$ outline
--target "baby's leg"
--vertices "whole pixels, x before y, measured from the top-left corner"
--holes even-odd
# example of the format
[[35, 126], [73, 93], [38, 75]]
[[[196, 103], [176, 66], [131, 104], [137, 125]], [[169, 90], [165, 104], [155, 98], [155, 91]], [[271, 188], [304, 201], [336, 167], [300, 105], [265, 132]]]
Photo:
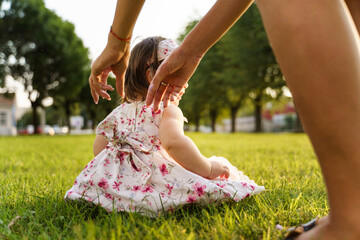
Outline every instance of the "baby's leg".
[[[360, 239], [360, 110], [360, 57], [359, 36], [355, 29], [351, 18], [343, 0], [293, 0], [289, 1], [279, 0], [258, 0], [258, 5], [260, 9], [269, 38], [278, 61], [285, 76], [288, 85], [291, 90], [305, 128], [308, 133], [318, 158], [323, 173], [327, 188], [331, 212], [329, 223], [321, 228], [315, 228], [302, 236], [298, 239]], [[320, 236], [320, 229], [324, 230]]]

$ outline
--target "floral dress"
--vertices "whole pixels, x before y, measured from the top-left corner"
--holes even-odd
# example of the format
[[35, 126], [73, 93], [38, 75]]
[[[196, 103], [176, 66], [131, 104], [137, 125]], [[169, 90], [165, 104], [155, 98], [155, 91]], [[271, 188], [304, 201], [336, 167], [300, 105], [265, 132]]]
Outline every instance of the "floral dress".
[[97, 134], [104, 136], [109, 143], [106, 148], [88, 163], [76, 179], [72, 188], [66, 192], [65, 198], [74, 200], [81, 199], [100, 205], [109, 211], [117, 211], [138, 212], [145, 215], [154, 217], [168, 211], [172, 211], [183, 205], [190, 203], [206, 204], [230, 200], [239, 201], [253, 194], [257, 194], [264, 190], [264, 187], [258, 185], [229, 163], [225, 158], [213, 157], [229, 166], [231, 174], [229, 180], [222, 179], [210, 180], [202, 177], [185, 169], [169, 156], [161, 145], [159, 137], [159, 125], [162, 117], [163, 107], [156, 114], [151, 106], [147, 108], [144, 102], [122, 103], [97, 126]]

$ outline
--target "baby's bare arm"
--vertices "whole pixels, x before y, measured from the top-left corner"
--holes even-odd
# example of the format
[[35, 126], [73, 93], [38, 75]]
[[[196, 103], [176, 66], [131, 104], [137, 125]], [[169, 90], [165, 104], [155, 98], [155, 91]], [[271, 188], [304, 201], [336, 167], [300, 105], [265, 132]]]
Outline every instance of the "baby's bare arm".
[[93, 148], [93, 152], [94, 156], [96, 156], [108, 145], [108, 141], [106, 140], [104, 136], [100, 135], [96, 135], [96, 137], [94, 141]]
[[169, 155], [177, 161], [181, 165], [188, 170], [206, 178], [215, 178], [222, 175], [229, 176], [223, 168], [221, 163], [217, 164], [213, 164], [205, 157], [201, 154], [199, 150], [195, 144], [191, 139], [184, 135], [183, 126], [183, 116], [181, 110], [176, 106], [171, 104], [169, 107], [164, 110], [163, 116], [160, 125], [159, 130], [159, 134], [162, 145]]
[[183, 128], [183, 116], [181, 110], [175, 105], [171, 104], [168, 108], [164, 109], [163, 117], [162, 118], [159, 129], [159, 134], [162, 145], [169, 154], [172, 157], [181, 165], [188, 170], [193, 172], [201, 176], [206, 177], [210, 176], [211, 169], [211, 165], [207, 158], [202, 155], [199, 150], [196, 146], [191, 139], [184, 135]]

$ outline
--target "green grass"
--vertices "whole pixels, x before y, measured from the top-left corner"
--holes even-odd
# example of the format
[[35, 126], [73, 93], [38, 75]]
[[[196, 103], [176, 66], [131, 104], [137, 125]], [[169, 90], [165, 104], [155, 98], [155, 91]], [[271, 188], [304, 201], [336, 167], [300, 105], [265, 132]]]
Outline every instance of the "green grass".
[[[275, 225], [291, 226], [307, 221], [318, 215], [323, 216], [328, 212], [326, 193], [318, 164], [308, 139], [305, 135], [291, 134], [203, 134], [191, 133], [190, 135], [205, 156], [217, 155], [226, 157], [237, 167], [260, 185], [264, 185], [267, 190], [259, 195], [248, 198], [239, 203], [226, 203], [219, 206], [187, 206], [171, 215], [166, 215], [156, 219], [151, 219], [138, 214], [120, 213], [108, 213], [100, 207], [90, 207], [83, 203], [65, 202], [62, 197], [72, 185], [75, 178], [92, 157], [92, 142], [95, 136], [50, 136], [6, 137], [0, 138], [0, 239], [164, 239], [168, 240], [173, 239], [282, 239], [285, 233], [275, 229]], [[9, 229], [8, 225], [17, 216], [21, 216]]]

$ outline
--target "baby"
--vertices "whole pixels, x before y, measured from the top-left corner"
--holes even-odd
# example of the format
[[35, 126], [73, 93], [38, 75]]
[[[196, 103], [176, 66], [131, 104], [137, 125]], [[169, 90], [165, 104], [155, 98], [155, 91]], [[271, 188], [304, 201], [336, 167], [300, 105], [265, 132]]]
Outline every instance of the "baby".
[[97, 128], [97, 135], [94, 144], [94, 153], [95, 157], [84, 169], [76, 179], [74, 185], [66, 194], [65, 198], [72, 199], [83, 199], [100, 205], [109, 210], [136, 212], [150, 216], [156, 216], [162, 212], [171, 210], [188, 203], [198, 203], [207, 204], [231, 199], [237, 201], [256, 193], [263, 191], [264, 187], [258, 185], [240, 172], [224, 158], [220, 157], [207, 158], [201, 154], [199, 150], [191, 139], [184, 135], [183, 127], [184, 119], [182, 112], [178, 106], [178, 98], [167, 108], [162, 107], [155, 113], [152, 107], [147, 107], [144, 102], [150, 82], [160, 64], [177, 46], [173, 41], [159, 37], [149, 37], [137, 44], [132, 50], [127, 71], [125, 77], [125, 95], [124, 102], [119, 106], [102, 121]]

